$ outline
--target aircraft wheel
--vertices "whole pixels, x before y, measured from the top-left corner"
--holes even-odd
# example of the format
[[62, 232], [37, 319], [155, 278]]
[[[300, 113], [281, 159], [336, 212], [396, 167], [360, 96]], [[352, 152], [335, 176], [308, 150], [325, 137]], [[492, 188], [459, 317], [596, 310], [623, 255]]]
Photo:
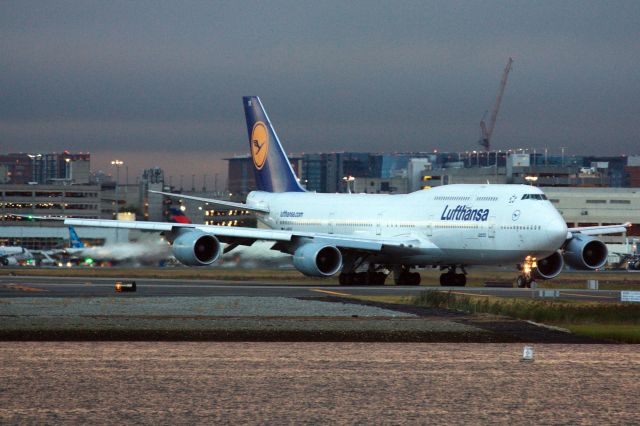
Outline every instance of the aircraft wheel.
[[414, 273], [409, 273], [408, 285], [417, 286], [419, 286], [421, 281], [421, 277], [419, 273], [417, 272], [412, 272]]
[[448, 286], [448, 274], [446, 273], [442, 273], [439, 278], [440, 284], [442, 286]]
[[466, 275], [464, 274], [455, 274], [455, 279], [454, 279], [456, 287], [457, 286], [463, 287], [466, 286]]
[[[460, 275], [465, 276], [462, 274], [457, 274], [450, 272], [445, 273], [441, 274], [440, 278], [440, 282], [441, 286], [457, 286], [464, 285], [459, 283], [459, 279], [458, 276]], [[466, 282], [466, 277], [465, 280]]]
[[420, 281], [420, 277], [419, 273], [412, 273], [405, 269], [394, 281], [396, 285], [419, 285]]
[[524, 288], [527, 286], [526, 279], [522, 276], [518, 276], [516, 280], [516, 284], [518, 288]]

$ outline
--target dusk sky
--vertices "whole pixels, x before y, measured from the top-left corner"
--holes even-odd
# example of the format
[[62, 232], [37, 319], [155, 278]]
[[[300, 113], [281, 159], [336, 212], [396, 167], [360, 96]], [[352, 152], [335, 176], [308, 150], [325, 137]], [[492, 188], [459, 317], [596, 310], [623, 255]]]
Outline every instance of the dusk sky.
[[515, 59], [491, 145], [496, 149], [533, 148], [559, 154], [562, 146], [570, 153], [613, 155], [640, 154], [640, 1], [352, 1], [169, 2], [149, 1], [19, 1], [0, 1], [0, 152], [91, 151], [93, 169], [115, 173], [108, 161], [118, 157], [128, 163], [131, 182], [142, 168], [159, 166], [175, 177], [196, 175], [199, 187], [202, 174], [226, 173], [225, 156], [249, 152], [241, 95], [260, 95], [287, 152], [369, 151], [386, 152], [478, 149], [480, 118], [492, 107], [507, 57]]

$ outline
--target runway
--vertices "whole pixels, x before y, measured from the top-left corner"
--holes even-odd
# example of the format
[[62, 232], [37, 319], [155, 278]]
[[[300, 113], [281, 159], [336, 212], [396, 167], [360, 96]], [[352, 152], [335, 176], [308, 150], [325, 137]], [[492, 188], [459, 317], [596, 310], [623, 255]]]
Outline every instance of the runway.
[[487, 296], [586, 301], [613, 302], [620, 302], [620, 290], [561, 289], [555, 290], [537, 289], [465, 287], [393, 286], [350, 286], [322, 285], [321, 280], [316, 284], [286, 284], [274, 282], [259, 282], [179, 279], [132, 279], [122, 278], [124, 282], [136, 282], [137, 289], [135, 293], [116, 293], [114, 285], [117, 279], [111, 278], [27, 277], [4, 276], [0, 278], [0, 298], [25, 297], [111, 297], [115, 295], [122, 297], [199, 297], [222, 296], [253, 297], [289, 297], [287, 298], [370, 296], [414, 296], [424, 291], [448, 291], [458, 294]]
[[[360, 295], [375, 296], [385, 295], [410, 296], [437, 288], [392, 286], [384, 287], [360, 287], [322, 286], [306, 284], [258, 283], [224, 281], [138, 279], [136, 293], [115, 293], [114, 279], [100, 278], [2, 277], [0, 281], [0, 340], [65, 340], [202, 341], [337, 341], [432, 342], [516, 342], [593, 343], [592, 339], [522, 321], [506, 318], [488, 319], [443, 309], [357, 300], [352, 297]], [[509, 289], [463, 289], [479, 291], [508, 292]], [[514, 294], [531, 297], [526, 290], [513, 290]]]

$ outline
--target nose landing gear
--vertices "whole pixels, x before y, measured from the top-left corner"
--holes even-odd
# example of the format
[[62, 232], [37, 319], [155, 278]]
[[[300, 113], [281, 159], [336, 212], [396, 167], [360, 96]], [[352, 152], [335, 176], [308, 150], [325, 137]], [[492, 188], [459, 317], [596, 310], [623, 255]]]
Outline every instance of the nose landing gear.
[[528, 255], [522, 265], [518, 265], [518, 269], [522, 272], [516, 279], [516, 284], [518, 288], [530, 288], [534, 281], [533, 272], [537, 266], [537, 262], [536, 258]]

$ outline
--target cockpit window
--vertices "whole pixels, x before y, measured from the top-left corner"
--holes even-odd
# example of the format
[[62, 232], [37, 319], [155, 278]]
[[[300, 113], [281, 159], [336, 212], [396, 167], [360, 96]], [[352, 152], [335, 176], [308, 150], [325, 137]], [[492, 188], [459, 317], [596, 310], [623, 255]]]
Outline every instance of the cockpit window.
[[542, 194], [524, 194], [521, 199], [523, 200], [527, 199], [542, 200], [547, 200], [547, 199], [546, 195]]

